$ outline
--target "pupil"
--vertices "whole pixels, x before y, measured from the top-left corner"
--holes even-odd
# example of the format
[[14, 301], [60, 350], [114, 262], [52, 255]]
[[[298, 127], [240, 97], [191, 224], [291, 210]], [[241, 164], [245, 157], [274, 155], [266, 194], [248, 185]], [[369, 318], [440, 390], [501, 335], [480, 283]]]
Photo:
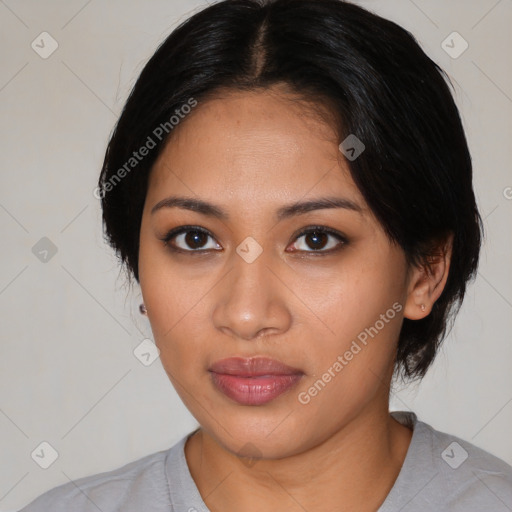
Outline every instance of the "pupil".
[[206, 234], [198, 231], [189, 231], [186, 235], [185, 240], [189, 247], [196, 248], [201, 247], [205, 242], [204, 238], [206, 237]]
[[307, 242], [308, 238], [313, 241], [313, 244], [307, 244], [311, 247], [309, 248], [315, 249], [322, 248], [326, 242], [327, 236], [325, 233], [314, 232], [307, 234], [306, 240]]

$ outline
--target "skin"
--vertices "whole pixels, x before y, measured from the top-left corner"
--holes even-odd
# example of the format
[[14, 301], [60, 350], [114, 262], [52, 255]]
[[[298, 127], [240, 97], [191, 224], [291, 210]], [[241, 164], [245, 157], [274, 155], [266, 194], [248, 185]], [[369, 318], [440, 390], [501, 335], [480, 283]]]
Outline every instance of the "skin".
[[[140, 230], [139, 276], [142, 293], [163, 366], [181, 398], [201, 426], [187, 441], [185, 452], [190, 471], [207, 506], [213, 511], [302, 510], [373, 511], [386, 499], [403, 463], [413, 433], [389, 416], [388, 403], [397, 341], [403, 318], [418, 319], [427, 316], [443, 288], [448, 273], [449, 250], [433, 263], [430, 271], [408, 266], [402, 249], [388, 239], [351, 178], [332, 126], [305, 104], [291, 101], [288, 91], [278, 87], [266, 91], [228, 93], [201, 103], [175, 130], [151, 172]], [[239, 405], [214, 387], [208, 368], [214, 361], [233, 356], [267, 356], [305, 372], [298, 385], [269, 403], [258, 406]], [[358, 334], [373, 325], [396, 302], [403, 307], [308, 404], [299, 403], [298, 394], [308, 390], [349, 347]], [[359, 211], [343, 208], [323, 208], [276, 221], [275, 211], [284, 205], [325, 196], [344, 198], [358, 205]], [[224, 220], [179, 207], [161, 208], [152, 213], [154, 206], [172, 194], [213, 202], [230, 216]], [[183, 235], [166, 243], [162, 239], [170, 229], [184, 225], [200, 226], [212, 233], [199, 244], [202, 253], [172, 252], [172, 244], [190, 252], [197, 246], [187, 245]], [[340, 231], [348, 240], [345, 244], [329, 234], [320, 252], [300, 230], [314, 224]], [[250, 235], [264, 250], [251, 264], [242, 259], [235, 249]], [[337, 246], [338, 251], [318, 253]]]

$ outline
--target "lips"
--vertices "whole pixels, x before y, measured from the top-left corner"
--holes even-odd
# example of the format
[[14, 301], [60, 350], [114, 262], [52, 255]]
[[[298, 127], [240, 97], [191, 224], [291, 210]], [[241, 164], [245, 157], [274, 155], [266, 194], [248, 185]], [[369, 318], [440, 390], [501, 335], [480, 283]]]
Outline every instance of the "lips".
[[234, 357], [215, 362], [209, 369], [211, 373], [214, 386], [227, 397], [242, 405], [262, 405], [271, 401], [295, 386], [304, 374], [301, 370], [289, 366], [276, 360], [262, 357], [246, 358]]
[[276, 360], [263, 357], [244, 358], [240, 357], [235, 357], [224, 359], [211, 364], [210, 371], [221, 374], [234, 375], [241, 377], [253, 377], [267, 375], [284, 375], [303, 374], [301, 370], [288, 366]]

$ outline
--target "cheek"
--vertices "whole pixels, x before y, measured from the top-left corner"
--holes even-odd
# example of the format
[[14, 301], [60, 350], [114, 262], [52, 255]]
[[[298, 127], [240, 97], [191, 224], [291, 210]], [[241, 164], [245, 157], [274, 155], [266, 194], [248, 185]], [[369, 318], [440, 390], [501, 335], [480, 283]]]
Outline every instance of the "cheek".
[[196, 360], [201, 348], [199, 340], [204, 339], [206, 309], [206, 304], [203, 298], [205, 289], [198, 283], [186, 283], [177, 275], [173, 275], [168, 272], [165, 276], [155, 274], [155, 280], [147, 279], [143, 293], [155, 342], [161, 353], [162, 362], [167, 369], [167, 364], [179, 369], [181, 365], [187, 365]]
[[392, 370], [396, 352], [396, 346], [402, 322], [400, 301], [392, 301], [391, 295], [372, 293], [372, 287], [364, 287], [362, 283], [355, 283], [354, 289], [348, 283], [335, 295], [330, 293], [325, 299], [325, 306], [320, 315], [329, 322], [330, 333], [324, 336], [318, 336], [313, 351], [311, 347], [305, 347], [305, 355], [310, 363], [311, 373], [298, 391], [298, 402], [306, 406], [309, 418], [317, 416], [327, 423], [347, 420], [351, 415], [355, 414], [376, 397], [387, 396], [387, 384]]
[[[388, 265], [379, 265], [377, 258], [368, 256], [364, 258], [355, 256], [351, 259], [347, 258], [337, 271], [333, 272], [312, 274], [310, 279], [300, 288], [300, 296], [319, 320], [318, 325], [328, 334], [342, 342], [355, 337], [366, 328], [374, 325], [377, 320], [391, 308], [387, 325], [396, 324], [397, 322], [390, 322], [397, 316], [392, 307], [395, 302], [403, 303], [403, 287], [399, 284], [402, 280], [399, 262], [394, 263], [390, 261]], [[300, 278], [297, 282], [300, 287]]]
[[[169, 265], [169, 257], [162, 248], [163, 243], [142, 230], [140, 242], [139, 261], [139, 272], [140, 284], [145, 305], [148, 311], [148, 316], [156, 344], [161, 352], [161, 360], [165, 361], [169, 346], [174, 343], [174, 340], [181, 339], [180, 332], [185, 328], [190, 329], [189, 323], [194, 326], [194, 312], [193, 303], [199, 299], [197, 287], [192, 284], [186, 285], [177, 273], [173, 270], [175, 266]], [[191, 331], [187, 337], [192, 342], [196, 338]]]
[[307, 387], [320, 379], [317, 388], [324, 389], [322, 384], [328, 382], [328, 390], [318, 402], [318, 406], [325, 401], [338, 400], [341, 395], [344, 401], [356, 403], [375, 392], [380, 388], [394, 362], [398, 337], [401, 329], [405, 278], [403, 261], [400, 254], [387, 254], [385, 250], [345, 260], [345, 265], [330, 282], [316, 279], [307, 289], [307, 295], [312, 301], [312, 309], [321, 321], [315, 323], [321, 331], [317, 335], [314, 352], [305, 346], [305, 352], [310, 356], [312, 376], [307, 383]]

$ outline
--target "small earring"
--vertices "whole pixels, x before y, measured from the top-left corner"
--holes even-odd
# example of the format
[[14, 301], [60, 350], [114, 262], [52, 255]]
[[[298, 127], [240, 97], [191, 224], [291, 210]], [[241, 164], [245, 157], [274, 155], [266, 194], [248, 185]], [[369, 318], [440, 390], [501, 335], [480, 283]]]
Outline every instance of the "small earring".
[[425, 304], [421, 304], [420, 307], [422, 312], [425, 312], [426, 308], [426, 305]]
[[141, 314], [142, 315], [147, 316], [147, 310], [145, 305], [143, 304], [145, 303], [141, 303], [139, 306], [139, 311]]

